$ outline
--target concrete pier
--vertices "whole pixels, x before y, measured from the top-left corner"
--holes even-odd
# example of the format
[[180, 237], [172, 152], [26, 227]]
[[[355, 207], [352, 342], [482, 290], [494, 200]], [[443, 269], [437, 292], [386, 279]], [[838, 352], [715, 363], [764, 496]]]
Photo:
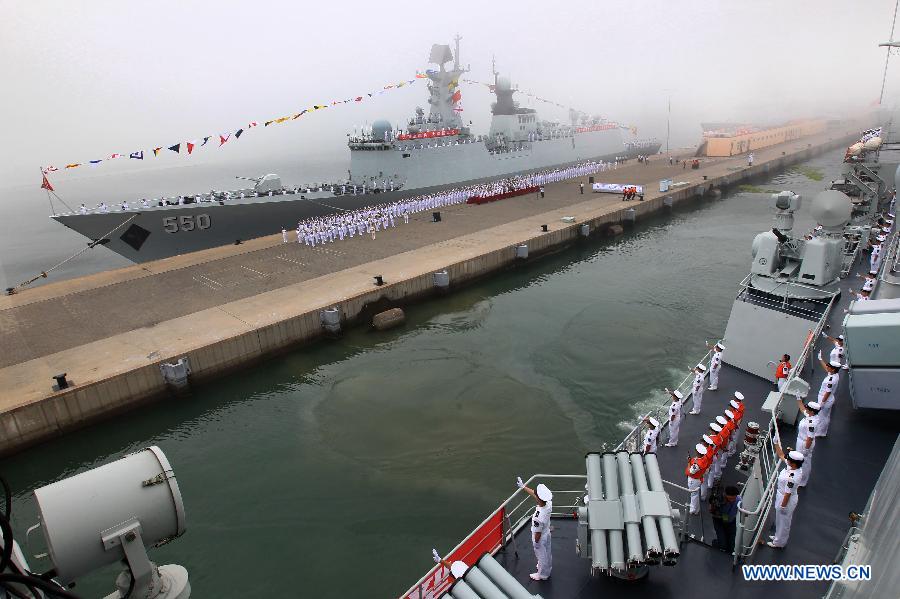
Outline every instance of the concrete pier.
[[[594, 176], [601, 182], [644, 184], [646, 199], [623, 202], [619, 195], [579, 193], [579, 178], [546, 186], [546, 198], [529, 195], [478, 206], [466, 205], [442, 208], [442, 222], [432, 223], [430, 213], [416, 214], [409, 224], [378, 233], [374, 241], [367, 235], [311, 248], [295, 242], [283, 244], [280, 232], [269, 237], [51, 284], [0, 299], [0, 456], [170, 393], [160, 365], [188, 358], [191, 384], [324, 337], [323, 312], [334, 308], [340, 316], [340, 329], [371, 315], [366, 306], [382, 310], [443, 292], [447, 286], [436, 284], [435, 273], [445, 272], [452, 288], [577, 242], [586, 223], [591, 234], [599, 234], [634, 217], [635, 221], [674, 205], [805, 160], [828, 149], [846, 145], [860, 130], [849, 127], [755, 152], [755, 166], [747, 168], [746, 157], [703, 159], [698, 171], [680, 165], [670, 166], [665, 156], [654, 156], [647, 164], [633, 163]], [[52, 376], [67, 372], [70, 388], [54, 391]], [[682, 184], [659, 194], [658, 181], [666, 177]], [[527, 260], [517, 260], [522, 244], [527, 246]], [[386, 284], [375, 287], [373, 276], [382, 275]]]

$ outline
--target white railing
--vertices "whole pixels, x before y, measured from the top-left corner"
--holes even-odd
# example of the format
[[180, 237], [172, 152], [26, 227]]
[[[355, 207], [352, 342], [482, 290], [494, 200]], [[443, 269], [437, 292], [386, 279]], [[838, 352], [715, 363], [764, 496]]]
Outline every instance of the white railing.
[[[640, 446], [643, 423], [650, 417], [654, 417], [661, 425], [659, 444], [668, 440], [668, 427], [669, 423], [668, 410], [672, 400], [671, 396], [666, 395], [666, 400], [659, 406], [652, 409], [639, 418], [638, 423], [623, 439], [616, 447], [614, 451], [636, 452], [641, 450]], [[679, 390], [684, 396], [682, 409], [686, 410], [693, 400], [692, 385], [695, 374], [691, 371], [672, 391]], [[698, 363], [706, 366], [708, 370], [704, 374], [704, 385], [709, 368], [712, 352], [710, 349]], [[662, 438], [662, 431], [666, 431], [666, 439]]]

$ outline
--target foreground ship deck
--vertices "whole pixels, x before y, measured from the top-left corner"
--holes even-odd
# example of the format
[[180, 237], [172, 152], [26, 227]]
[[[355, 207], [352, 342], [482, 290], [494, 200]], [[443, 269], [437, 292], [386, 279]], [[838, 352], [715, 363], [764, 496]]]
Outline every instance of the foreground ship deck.
[[[771, 591], [789, 599], [811, 599], [824, 596], [829, 584], [825, 582], [803, 582], [745, 581], [740, 567], [734, 568], [732, 555], [710, 546], [715, 535], [707, 504], [702, 502], [700, 516], [688, 518], [689, 540], [683, 544], [677, 565], [652, 567], [647, 578], [631, 581], [590, 575], [590, 562], [576, 555], [577, 519], [559, 512], [571, 512], [572, 496], [584, 482], [583, 476], [575, 476], [566, 483], [557, 475], [536, 475], [531, 483], [546, 482], [563, 501], [558, 507], [555, 497], [552, 540], [554, 572], [548, 581], [532, 581], [528, 575], [537, 569], [527, 524], [494, 557], [531, 593], [546, 599], [583, 599], [599, 597], [626, 597], [630, 599], [651, 599], [711, 596], [738, 599], [753, 599]], [[851, 406], [847, 377], [842, 376], [828, 436], [816, 443], [814, 468], [808, 486], [801, 491], [787, 547], [781, 550], [760, 546], [747, 564], [830, 564], [840, 562], [839, 554], [851, 527], [849, 512], [861, 513], [898, 437], [900, 414], [895, 411], [856, 410]], [[725, 364], [722, 368], [717, 391], [705, 391], [701, 416], [684, 416], [678, 448], [663, 447], [667, 433], [662, 433], [657, 454], [663, 479], [683, 486], [687, 451], [707, 431], [708, 423], [725, 410], [735, 391], [741, 391], [747, 399], [743, 427], [749, 422], [767, 423], [772, 415], [761, 409], [762, 403], [775, 384]], [[850, 299], [844, 293], [826, 321], [831, 331], [839, 331]], [[738, 453], [730, 461], [722, 476], [725, 484], [745, 481], [747, 475], [735, 470]], [[823, 374], [818, 364], [813, 368], [807, 365], [799, 375], [817, 388]], [[688, 493], [671, 487], [666, 488], [674, 504], [685, 504]], [[796, 429], [781, 424], [782, 440], [792, 446]], [[761, 537], [765, 539], [774, 525], [771, 514]], [[828, 351], [831, 345], [822, 338], [815, 348]], [[575, 491], [555, 492], [566, 484]], [[415, 586], [404, 598], [416, 598]], [[851, 274], [869, 270], [858, 265]]]

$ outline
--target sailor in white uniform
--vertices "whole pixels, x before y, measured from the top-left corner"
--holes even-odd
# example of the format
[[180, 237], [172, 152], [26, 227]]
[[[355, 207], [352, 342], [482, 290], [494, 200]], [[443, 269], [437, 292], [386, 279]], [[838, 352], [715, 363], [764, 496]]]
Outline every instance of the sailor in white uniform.
[[829, 355], [829, 362], [835, 362], [839, 364], [843, 364], [845, 360], [845, 354], [844, 343], [845, 339], [842, 334], [832, 338], [823, 332], [822, 336], [834, 344], [834, 346]]
[[644, 436], [643, 447], [643, 454], [656, 453], [657, 449], [657, 443], [660, 430], [659, 422], [654, 417], [650, 417], [646, 419], [648, 425], [648, 429]]
[[800, 412], [804, 416], [798, 424], [796, 443], [796, 448], [804, 457], [804, 463], [798, 478], [797, 483], [798, 487], [805, 487], [808, 482], [811, 471], [812, 457], [816, 439], [816, 431], [819, 419], [818, 415], [821, 407], [817, 402], [811, 402], [807, 405], [803, 404], [802, 400], [798, 398], [797, 400]]
[[525, 486], [521, 478], [517, 476], [517, 487], [523, 490], [534, 498], [537, 504], [531, 523], [532, 541], [537, 563], [536, 572], [529, 575], [532, 580], [546, 580], [550, 577], [552, 568], [551, 535], [550, 519], [552, 511], [552, 492], [542, 483], [534, 489]]
[[774, 498], [775, 524], [776, 530], [775, 535], [771, 536], [767, 546], [775, 548], [783, 548], [787, 544], [789, 536], [793, 514], [798, 502], [797, 489], [797, 483], [803, 463], [803, 454], [795, 450], [785, 456], [780, 444], [776, 444], [775, 448], [778, 455], [788, 466], [779, 473], [776, 484], [776, 492]]
[[80, 209], [80, 213], [83, 214], [87, 214], [88, 212], [88, 210], [85, 204], [83, 203], [82, 202]]
[[702, 442], [695, 445], [695, 450], [697, 455], [689, 460], [685, 473], [687, 477], [687, 485], [690, 495], [690, 503], [689, 512], [694, 515], [699, 514], [699, 504], [702, 491], [702, 482], [705, 478], [705, 472], [703, 469], [703, 461], [709, 450]]
[[692, 386], [693, 404], [693, 408], [689, 414], [695, 415], [700, 413], [702, 404], [704, 385], [704, 377], [706, 370], [706, 366], [702, 364], [698, 364], [693, 370], [695, 377]]
[[826, 436], [830, 422], [832, 409], [836, 400], [836, 393], [840, 378], [839, 372], [841, 368], [841, 363], [834, 361], [826, 363], [822, 358], [821, 352], [818, 353], [819, 360], [823, 370], [827, 373], [822, 382], [818, 394], [816, 402], [820, 407], [818, 415], [819, 420], [816, 434], [817, 438]]
[[726, 454], [729, 457], [733, 456], [736, 452], [736, 446], [739, 430], [739, 422], [736, 421], [734, 411], [730, 409], [725, 409], [725, 418], [734, 425], [734, 429], [730, 435], [727, 447]]
[[862, 289], [871, 292], [874, 288], [877, 280], [876, 276], [870, 273], [867, 273], [864, 275], [859, 276], [864, 280]]
[[283, 227], [282, 232], [283, 243], [288, 243], [288, 234], [285, 228], [284, 229]]
[[682, 410], [683, 394], [677, 390], [673, 391], [665, 390], [671, 395], [672, 401], [668, 411], [669, 429], [669, 441], [664, 445], [667, 447], [677, 447], [682, 417]]
[[721, 341], [712, 346], [707, 345], [708, 348], [713, 350], [713, 352], [710, 363], [709, 374], [709, 385], [707, 389], [711, 391], [717, 390], [718, 386], [719, 371], [720, 371], [722, 363], [722, 353], [725, 348]]
[[876, 237], [876, 243], [873, 245], [870, 257], [870, 274], [877, 275], [880, 268], [881, 260], [882, 244], [887, 237], [880, 235]]

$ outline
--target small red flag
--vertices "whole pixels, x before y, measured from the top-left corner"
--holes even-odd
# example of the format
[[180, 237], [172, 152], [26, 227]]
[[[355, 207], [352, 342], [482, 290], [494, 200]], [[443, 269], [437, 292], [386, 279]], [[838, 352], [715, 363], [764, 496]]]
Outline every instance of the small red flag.
[[54, 189], [49, 181], [45, 175], [42, 176], [43, 180], [41, 186], [41, 188], [45, 189], [49, 191], [54, 191]]
[[186, 142], [187, 150], [188, 154], [191, 154], [195, 144], [192, 142]]

